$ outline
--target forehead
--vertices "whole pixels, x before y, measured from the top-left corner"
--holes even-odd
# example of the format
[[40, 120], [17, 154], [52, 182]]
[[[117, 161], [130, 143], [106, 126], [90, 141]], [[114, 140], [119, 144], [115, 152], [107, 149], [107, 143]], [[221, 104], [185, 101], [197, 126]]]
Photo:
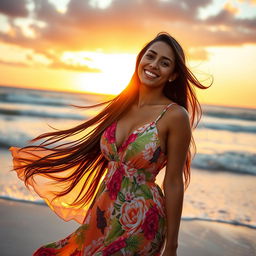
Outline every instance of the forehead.
[[157, 53], [157, 55], [158, 55], [171, 58], [172, 59], [174, 59], [174, 53], [172, 48], [167, 43], [160, 41], [158, 41], [154, 43], [147, 49], [147, 53], [149, 51], [153, 51]]

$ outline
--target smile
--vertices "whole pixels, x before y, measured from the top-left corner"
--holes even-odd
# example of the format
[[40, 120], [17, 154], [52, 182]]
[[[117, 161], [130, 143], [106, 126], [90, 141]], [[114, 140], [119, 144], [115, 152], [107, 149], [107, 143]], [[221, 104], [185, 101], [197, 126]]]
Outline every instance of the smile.
[[152, 78], [156, 78], [160, 76], [147, 70], [144, 70], [144, 71], [147, 76], [147, 77]]

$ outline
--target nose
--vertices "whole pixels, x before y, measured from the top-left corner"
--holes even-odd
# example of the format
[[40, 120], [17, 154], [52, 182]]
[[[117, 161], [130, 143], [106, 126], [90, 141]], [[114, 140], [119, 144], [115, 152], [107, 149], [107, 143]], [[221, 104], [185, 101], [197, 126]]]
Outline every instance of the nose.
[[149, 65], [150, 67], [150, 68], [154, 69], [158, 69], [158, 64], [157, 60], [152, 61]]

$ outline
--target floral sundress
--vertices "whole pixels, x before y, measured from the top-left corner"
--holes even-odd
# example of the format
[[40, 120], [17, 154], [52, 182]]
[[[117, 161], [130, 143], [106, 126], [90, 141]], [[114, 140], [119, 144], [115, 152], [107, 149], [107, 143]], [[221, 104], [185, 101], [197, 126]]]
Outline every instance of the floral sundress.
[[69, 256], [107, 256], [114, 255], [137, 256], [160, 256], [164, 246], [167, 228], [166, 216], [164, 204], [164, 196], [160, 187], [155, 183], [156, 177], [159, 172], [166, 164], [166, 155], [161, 151], [159, 138], [156, 124], [170, 106], [177, 103], [168, 104], [155, 121], [146, 124], [134, 130], [122, 144], [119, 149], [116, 144], [116, 131], [117, 121], [111, 124], [102, 134], [100, 144], [101, 152], [108, 161], [108, 169], [105, 177], [100, 186], [96, 196], [85, 216], [83, 223], [77, 230], [64, 239], [44, 245], [34, 252], [33, 256], [46, 256], [50, 255]]

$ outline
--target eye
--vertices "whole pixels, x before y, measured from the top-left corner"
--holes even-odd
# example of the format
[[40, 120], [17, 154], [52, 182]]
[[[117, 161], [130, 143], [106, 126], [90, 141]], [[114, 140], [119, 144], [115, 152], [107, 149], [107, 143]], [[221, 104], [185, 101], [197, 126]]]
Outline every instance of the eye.
[[163, 61], [162, 60], [161, 65], [165, 67], [169, 67], [170, 65], [168, 61]]
[[154, 58], [153, 54], [148, 53], [148, 54], [145, 55], [147, 59], [153, 59]]

